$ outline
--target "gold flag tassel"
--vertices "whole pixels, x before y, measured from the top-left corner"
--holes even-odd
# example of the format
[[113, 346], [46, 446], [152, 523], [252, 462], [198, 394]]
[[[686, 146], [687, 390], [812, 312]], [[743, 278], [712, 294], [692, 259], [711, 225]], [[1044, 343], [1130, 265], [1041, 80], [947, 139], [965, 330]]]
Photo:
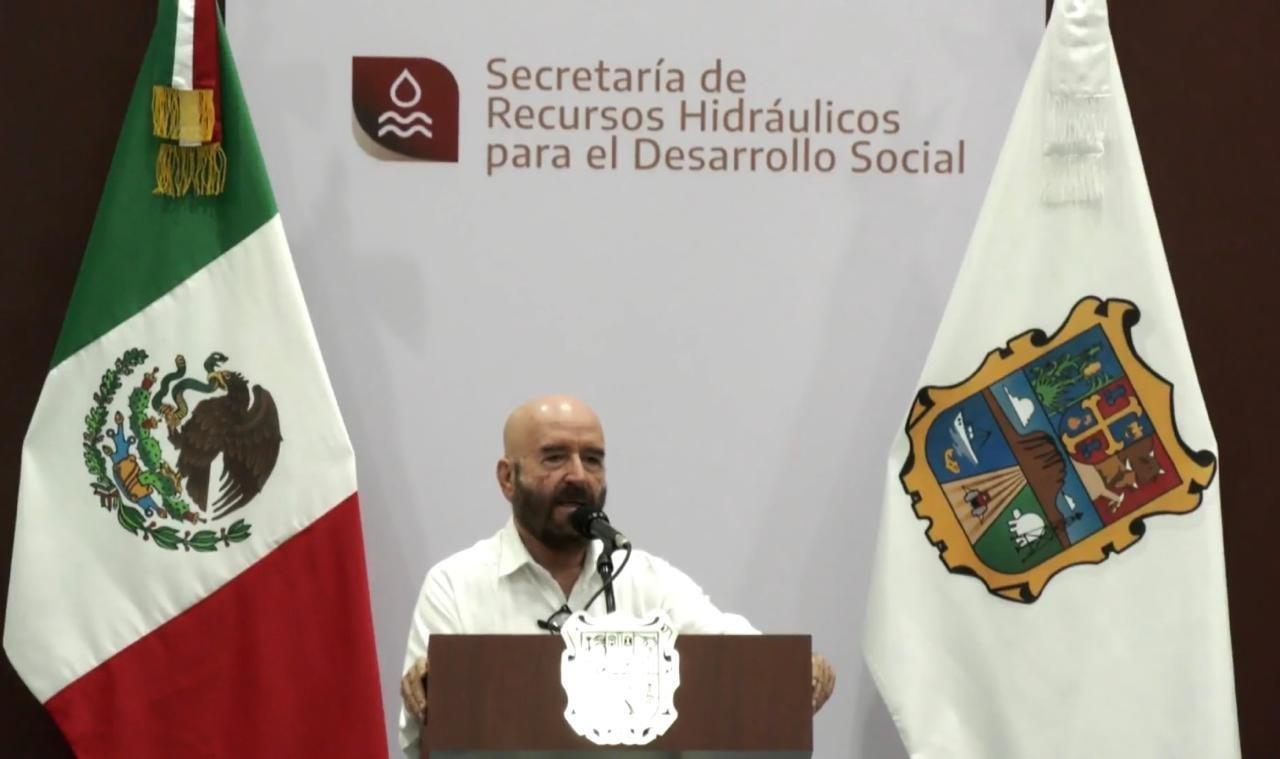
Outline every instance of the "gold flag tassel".
[[200, 196], [221, 194], [225, 186], [227, 163], [225, 152], [220, 144], [211, 142], [216, 116], [212, 90], [182, 90], [158, 85], [153, 87], [152, 103], [153, 135], [162, 140], [158, 147], [156, 163], [156, 186], [153, 193], [176, 198], [193, 191]]

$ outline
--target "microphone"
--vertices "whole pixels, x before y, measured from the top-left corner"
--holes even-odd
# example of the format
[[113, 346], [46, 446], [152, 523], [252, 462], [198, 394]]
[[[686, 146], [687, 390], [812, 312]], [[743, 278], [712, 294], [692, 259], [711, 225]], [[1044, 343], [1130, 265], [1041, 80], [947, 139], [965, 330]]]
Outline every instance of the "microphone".
[[607, 516], [600, 510], [590, 505], [585, 504], [575, 509], [570, 518], [571, 523], [575, 530], [585, 537], [600, 539], [608, 546], [612, 546], [615, 550], [625, 548], [630, 545], [630, 541], [623, 533], [612, 527]]

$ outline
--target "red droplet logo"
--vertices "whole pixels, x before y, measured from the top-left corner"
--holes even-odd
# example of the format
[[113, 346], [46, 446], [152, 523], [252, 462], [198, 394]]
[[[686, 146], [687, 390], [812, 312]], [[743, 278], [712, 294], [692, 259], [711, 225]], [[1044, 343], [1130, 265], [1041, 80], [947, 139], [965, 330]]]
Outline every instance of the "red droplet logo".
[[425, 58], [375, 57], [352, 57], [352, 95], [357, 141], [372, 156], [390, 160], [420, 160], [442, 162], [458, 162], [459, 92], [456, 80], [448, 68], [436, 61]]

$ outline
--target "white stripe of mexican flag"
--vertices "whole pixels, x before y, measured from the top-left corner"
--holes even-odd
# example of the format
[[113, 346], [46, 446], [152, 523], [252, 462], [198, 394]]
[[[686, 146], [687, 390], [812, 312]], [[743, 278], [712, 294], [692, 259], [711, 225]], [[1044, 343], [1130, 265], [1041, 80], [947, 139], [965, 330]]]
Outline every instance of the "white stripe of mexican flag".
[[194, 76], [194, 61], [196, 10], [196, 0], [178, 0], [173, 66], [171, 85], [174, 89], [185, 90], [195, 89]]

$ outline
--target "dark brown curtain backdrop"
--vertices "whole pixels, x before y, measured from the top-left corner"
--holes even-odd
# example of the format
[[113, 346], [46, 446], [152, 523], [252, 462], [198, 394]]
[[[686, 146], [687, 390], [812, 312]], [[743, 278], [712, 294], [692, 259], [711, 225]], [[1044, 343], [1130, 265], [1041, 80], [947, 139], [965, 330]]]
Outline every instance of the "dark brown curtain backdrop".
[[[1280, 150], [1274, 137], [1280, 53], [1272, 37], [1280, 25], [1280, 4], [1264, 2], [1195, 3], [1185, 0], [1157, 3], [1112, 1], [1110, 5], [1114, 34], [1156, 208], [1203, 389], [1218, 439], [1240, 721], [1245, 757], [1275, 757], [1280, 736], [1280, 656], [1275, 599], [1280, 578], [1280, 499], [1272, 491], [1270, 475], [1276, 472], [1266, 434], [1280, 428], [1280, 412], [1268, 382], [1280, 344], [1280, 263]], [[7, 587], [22, 437], [37, 398], [88, 234], [129, 94], [151, 30], [156, 0], [93, 2], [0, 0], [0, 259], [0, 313], [3, 317], [5, 388], [0, 394], [0, 587]], [[3, 660], [0, 673], [0, 756], [52, 757], [71, 755], [56, 728]], [[188, 719], [180, 703], [156, 720]]]

